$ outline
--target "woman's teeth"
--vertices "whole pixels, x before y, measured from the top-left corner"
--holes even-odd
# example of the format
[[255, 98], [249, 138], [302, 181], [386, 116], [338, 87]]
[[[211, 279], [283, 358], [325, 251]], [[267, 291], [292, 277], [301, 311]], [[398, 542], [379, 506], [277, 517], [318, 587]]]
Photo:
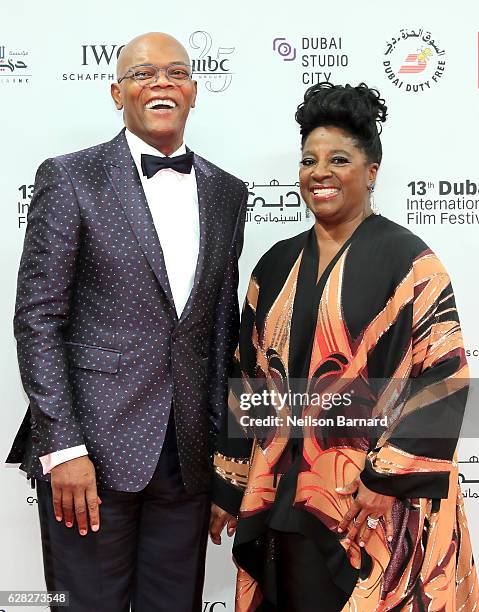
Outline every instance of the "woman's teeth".
[[329, 197], [335, 195], [339, 192], [339, 190], [334, 188], [320, 188], [316, 189], [312, 190], [313, 195], [323, 197]]

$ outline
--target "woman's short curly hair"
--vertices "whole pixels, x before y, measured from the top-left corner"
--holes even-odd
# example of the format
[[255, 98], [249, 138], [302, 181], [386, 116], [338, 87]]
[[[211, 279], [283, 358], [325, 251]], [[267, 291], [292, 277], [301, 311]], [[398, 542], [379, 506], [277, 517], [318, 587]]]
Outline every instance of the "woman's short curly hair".
[[358, 147], [364, 151], [369, 163], [381, 163], [382, 155], [382, 148], [379, 135], [382, 130], [378, 131], [378, 125], [386, 120], [387, 114], [387, 108], [384, 101], [377, 90], [368, 87], [364, 82], [355, 87], [348, 85], [334, 85], [328, 82], [323, 82], [312, 86], [305, 93], [303, 102], [298, 106], [295, 117], [300, 126], [302, 146], [310, 133], [315, 129], [322, 126], [330, 126], [340, 128], [349, 133], [354, 139]]

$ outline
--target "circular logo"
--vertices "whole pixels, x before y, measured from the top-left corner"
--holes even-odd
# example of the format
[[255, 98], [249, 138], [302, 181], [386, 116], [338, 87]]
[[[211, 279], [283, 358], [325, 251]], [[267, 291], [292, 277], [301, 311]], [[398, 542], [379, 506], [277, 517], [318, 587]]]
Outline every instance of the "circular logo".
[[420, 93], [428, 90], [435, 86], [443, 77], [446, 65], [445, 51], [441, 48], [438, 42], [434, 39], [429, 31], [425, 31], [421, 28], [415, 30], [402, 28], [399, 32], [386, 43], [386, 49], [383, 56], [383, 67], [385, 75], [392, 84], [399, 89], [412, 93]]

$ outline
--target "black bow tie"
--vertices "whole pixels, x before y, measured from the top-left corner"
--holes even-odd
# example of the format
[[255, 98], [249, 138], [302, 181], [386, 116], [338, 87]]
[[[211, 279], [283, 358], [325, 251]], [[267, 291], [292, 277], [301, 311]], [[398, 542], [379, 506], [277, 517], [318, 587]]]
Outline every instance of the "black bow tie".
[[160, 169], [170, 168], [178, 172], [185, 174], [190, 174], [193, 163], [193, 152], [190, 151], [185, 154], [173, 157], [163, 157], [145, 154], [141, 154], [141, 164], [143, 175], [147, 177], [148, 179], [155, 175]]

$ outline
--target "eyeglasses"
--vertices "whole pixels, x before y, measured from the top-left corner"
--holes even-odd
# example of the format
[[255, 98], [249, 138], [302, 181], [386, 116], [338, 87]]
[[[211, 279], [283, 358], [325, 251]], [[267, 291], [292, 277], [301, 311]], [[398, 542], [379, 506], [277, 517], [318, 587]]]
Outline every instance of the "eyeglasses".
[[186, 82], [190, 80], [192, 75], [191, 66], [181, 63], [173, 63], [164, 68], [149, 64], [140, 65], [131, 67], [127, 71], [118, 81], [119, 84], [125, 79], [131, 78], [137, 82], [142, 87], [146, 87], [157, 82], [160, 74], [163, 70], [167, 79], [171, 82], [181, 86]]

